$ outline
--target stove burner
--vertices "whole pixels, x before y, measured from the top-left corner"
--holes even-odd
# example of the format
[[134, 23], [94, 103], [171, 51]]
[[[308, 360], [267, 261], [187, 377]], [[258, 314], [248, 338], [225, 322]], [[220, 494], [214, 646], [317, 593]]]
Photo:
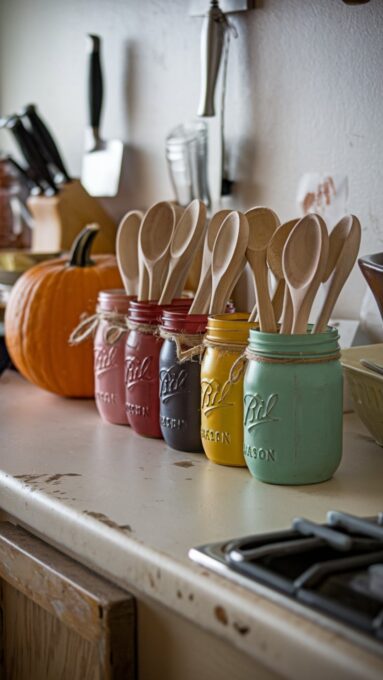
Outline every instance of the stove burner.
[[[374, 518], [358, 518], [342, 512], [330, 511], [327, 516], [326, 525], [320, 525], [303, 518], [296, 518], [289, 530], [245, 537], [220, 544], [207, 545], [190, 551], [190, 558], [230, 576], [238, 574], [249, 582], [260, 583], [293, 599], [363, 632], [378, 641], [383, 641], [383, 513]], [[200, 557], [209, 557], [208, 563]]]

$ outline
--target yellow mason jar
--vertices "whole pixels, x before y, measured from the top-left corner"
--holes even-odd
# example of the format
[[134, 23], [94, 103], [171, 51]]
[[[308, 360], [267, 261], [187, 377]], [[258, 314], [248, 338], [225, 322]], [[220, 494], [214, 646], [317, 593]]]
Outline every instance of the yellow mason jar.
[[248, 322], [248, 314], [242, 313], [209, 316], [205, 341], [206, 347], [201, 368], [201, 439], [206, 456], [214, 463], [233, 466], [246, 466], [243, 454], [243, 381], [244, 363], [239, 359], [247, 346], [250, 328], [256, 328], [257, 324]]

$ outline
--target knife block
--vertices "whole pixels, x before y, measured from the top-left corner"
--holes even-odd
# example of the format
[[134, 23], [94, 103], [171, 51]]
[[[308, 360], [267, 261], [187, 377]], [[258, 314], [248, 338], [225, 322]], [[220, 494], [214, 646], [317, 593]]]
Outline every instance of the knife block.
[[35, 223], [32, 233], [32, 251], [46, 252], [69, 251], [74, 240], [79, 233], [87, 224], [96, 223], [100, 226], [100, 231], [93, 248], [93, 252], [100, 253], [115, 253], [116, 225], [112, 218], [107, 214], [101, 205], [96, 199], [89, 195], [78, 180], [73, 180], [61, 186], [59, 193], [53, 197], [37, 196], [30, 196], [26, 201]]

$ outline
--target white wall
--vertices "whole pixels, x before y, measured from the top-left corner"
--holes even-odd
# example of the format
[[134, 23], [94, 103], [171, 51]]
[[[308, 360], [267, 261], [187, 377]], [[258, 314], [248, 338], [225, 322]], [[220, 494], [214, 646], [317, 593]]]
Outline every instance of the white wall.
[[[275, 209], [283, 220], [295, 215], [296, 186], [301, 173], [314, 170], [348, 174], [350, 187], [349, 209], [360, 217], [363, 228], [362, 253], [383, 250], [383, 38], [383, 0], [370, 0], [369, 4], [351, 7], [340, 0], [258, 0], [255, 11], [232, 17], [240, 37], [231, 43], [228, 83], [227, 133], [232, 173], [237, 182], [232, 204], [240, 208], [263, 203]], [[102, 34], [107, 93], [103, 131], [106, 137], [122, 137], [129, 146], [129, 177], [123, 207], [139, 207], [172, 195], [164, 158], [164, 138], [173, 125], [195, 116], [199, 94], [199, 46], [201, 19], [189, 17], [187, 0], [0, 0], [0, 112], [6, 115], [30, 101], [36, 102], [58, 137], [72, 173], [79, 173], [86, 113], [84, 86], [86, 69], [84, 33], [91, 32]], [[341, 301], [341, 313], [357, 316], [365, 284], [356, 270]], [[8, 142], [2, 132], [0, 142], [3, 148]]]

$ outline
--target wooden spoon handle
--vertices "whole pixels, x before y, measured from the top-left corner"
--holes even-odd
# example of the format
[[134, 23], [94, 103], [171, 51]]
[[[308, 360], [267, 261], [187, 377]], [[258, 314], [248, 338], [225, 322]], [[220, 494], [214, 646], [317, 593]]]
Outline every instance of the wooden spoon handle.
[[158, 277], [154, 276], [152, 271], [148, 271], [148, 283], [149, 281], [148, 290], [148, 300], [157, 300], [161, 294], [161, 282]]
[[194, 299], [188, 313], [191, 314], [206, 314], [209, 308], [210, 300], [211, 299], [212, 285], [211, 271], [210, 267], [206, 272], [202, 280], [200, 280]]
[[184, 290], [186, 281], [190, 271], [192, 264], [192, 259], [184, 264], [183, 268], [179, 272], [179, 277], [173, 294], [173, 298], [181, 297]]
[[313, 333], [319, 333], [325, 331], [331, 315], [340, 293], [355, 263], [359, 251], [361, 236], [361, 229], [359, 221], [355, 218], [354, 219], [352, 232], [348, 236], [334, 268], [332, 275], [326, 287], [326, 294], [317, 320], [314, 326]]
[[174, 296], [174, 292], [178, 283], [179, 277], [179, 271], [177, 271], [177, 267], [173, 268], [170, 265], [164, 286], [160, 295], [159, 304], [163, 305], [166, 304], [170, 304]]
[[138, 295], [138, 301], [145, 301], [149, 299], [149, 276], [146, 267], [141, 257], [139, 260], [139, 272]]
[[212, 293], [209, 308], [209, 314], [221, 314], [225, 313], [227, 305], [231, 295], [241, 276], [246, 265], [246, 258], [244, 257], [242, 261], [238, 263], [236, 268], [232, 272], [232, 276], [229, 281], [226, 281], [226, 287], [223, 288], [222, 284], [217, 287], [216, 291]]
[[291, 298], [289, 290], [287, 286], [285, 286], [283, 301], [283, 306], [281, 318], [280, 334], [291, 334], [292, 325], [293, 321], [293, 310]]
[[293, 321], [291, 333], [294, 334], [307, 334], [307, 326], [311, 309], [311, 306], [305, 305], [302, 303], [300, 307], [294, 309], [293, 305]]
[[249, 316], [248, 321], [248, 322], [252, 322], [256, 321], [258, 312], [257, 305], [258, 304], [255, 304]]
[[284, 295], [285, 287], [285, 283], [284, 279], [280, 279], [278, 282], [272, 298], [272, 304], [274, 312], [276, 322], [280, 321], [282, 313], [283, 307]]
[[250, 251], [253, 253], [252, 266], [255, 282], [256, 305], [258, 310], [260, 331], [267, 332], [276, 333], [277, 329], [274, 312], [270, 297], [268, 283], [268, 271], [266, 263], [266, 251], [257, 252], [255, 251]]

